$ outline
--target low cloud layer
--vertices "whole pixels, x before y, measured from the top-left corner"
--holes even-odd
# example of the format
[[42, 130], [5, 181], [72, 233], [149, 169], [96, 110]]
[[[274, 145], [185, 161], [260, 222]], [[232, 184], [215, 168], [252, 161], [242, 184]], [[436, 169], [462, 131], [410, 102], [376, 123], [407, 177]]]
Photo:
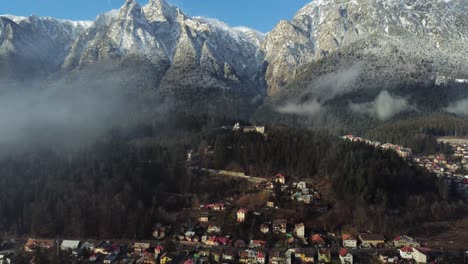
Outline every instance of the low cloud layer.
[[126, 85], [131, 78], [133, 73], [126, 70], [121, 70], [111, 65], [97, 65], [92, 67], [67, 74], [60, 77], [24, 84], [26, 83], [0, 81], [0, 147], [5, 148], [11, 148], [22, 147], [28, 149], [34, 146], [56, 147], [61, 146], [79, 146], [91, 142], [114, 126], [128, 122], [127, 114], [133, 111], [132, 107], [128, 104], [128, 91], [133, 88]]
[[320, 114], [323, 109], [323, 103], [339, 95], [345, 94], [352, 91], [355, 87], [354, 83], [360, 77], [364, 64], [365, 63], [360, 62], [342, 70], [321, 76], [314, 82], [311, 92], [314, 98], [305, 102], [300, 102], [297, 100], [290, 100], [282, 105], [276, 107], [276, 111], [285, 114], [294, 114], [308, 116], [314, 116]]
[[277, 107], [277, 111], [284, 114], [310, 115], [312, 116], [321, 112], [322, 111], [322, 107], [320, 103], [316, 100], [313, 100], [313, 101], [302, 103], [293, 102], [291, 101], [279, 107]]
[[459, 115], [468, 116], [468, 99], [462, 99], [464, 100], [457, 101], [453, 103], [452, 103], [447, 107], [444, 109], [448, 112], [453, 113]]
[[406, 99], [390, 95], [387, 91], [382, 91], [376, 98], [375, 100], [367, 103], [359, 104], [355, 104], [351, 103], [349, 106], [351, 110], [357, 113], [366, 114], [380, 120], [387, 120], [400, 113], [411, 109], [410, 105]]
[[362, 61], [340, 71], [325, 75], [320, 77], [315, 84], [316, 88], [315, 88], [318, 92], [319, 97], [324, 101], [331, 99], [339, 95], [345, 94], [352, 91], [355, 87], [354, 83], [358, 79], [362, 72], [364, 64]]

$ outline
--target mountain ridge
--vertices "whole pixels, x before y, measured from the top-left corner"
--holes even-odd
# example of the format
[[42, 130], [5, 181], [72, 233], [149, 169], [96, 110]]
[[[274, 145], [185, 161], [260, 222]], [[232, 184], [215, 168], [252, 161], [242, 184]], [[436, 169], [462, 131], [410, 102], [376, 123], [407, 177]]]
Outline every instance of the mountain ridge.
[[[335, 100], [329, 95], [344, 96], [363, 90], [376, 97], [384, 90], [405, 83], [431, 83], [437, 75], [444, 71], [456, 73], [468, 72], [468, 17], [464, 11], [466, 0], [333, 0], [327, 1], [315, 0], [301, 8], [290, 21], [282, 20], [269, 32], [265, 34], [246, 27], [232, 27], [217, 19], [185, 15], [182, 10], [162, 0], [150, 0], [144, 7], [135, 0], [127, 0], [120, 9], [110, 11], [100, 15], [92, 22], [76, 22], [49, 18], [0, 16], [0, 72], [6, 78], [12, 77], [22, 79], [37, 76], [48, 76], [53, 73], [66, 74], [97, 63], [115, 62], [125, 65], [143, 64], [145, 69], [152, 69], [151, 86], [146, 90], [157, 90], [158, 96], [187, 111], [196, 111], [203, 108], [210, 113], [231, 104], [247, 114], [264, 102], [280, 109], [290, 100], [326, 106], [330, 100]], [[354, 81], [344, 87], [329, 81], [324, 88], [322, 79], [335, 78], [354, 65], [359, 65]], [[237, 114], [237, 110], [229, 111]]]

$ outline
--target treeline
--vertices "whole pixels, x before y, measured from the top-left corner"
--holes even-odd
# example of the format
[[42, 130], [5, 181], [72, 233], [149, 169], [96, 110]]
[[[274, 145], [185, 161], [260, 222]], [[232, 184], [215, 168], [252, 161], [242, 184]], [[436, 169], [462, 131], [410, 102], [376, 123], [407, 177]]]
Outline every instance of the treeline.
[[379, 141], [383, 143], [389, 142], [390, 143], [399, 144], [412, 149], [414, 153], [423, 154], [445, 153], [450, 150], [448, 145], [437, 143], [437, 137], [446, 136], [457, 136], [462, 137], [468, 135], [468, 120], [445, 114], [435, 114], [430, 116], [424, 116], [415, 118], [411, 118], [390, 122], [368, 131], [363, 135], [370, 139]]

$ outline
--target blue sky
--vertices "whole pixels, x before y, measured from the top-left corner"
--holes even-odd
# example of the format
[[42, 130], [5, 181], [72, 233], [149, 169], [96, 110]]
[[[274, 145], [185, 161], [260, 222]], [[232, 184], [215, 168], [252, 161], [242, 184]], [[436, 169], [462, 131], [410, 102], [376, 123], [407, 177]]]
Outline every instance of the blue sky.
[[[233, 26], [247, 26], [265, 32], [270, 30], [282, 19], [289, 19], [303, 6], [312, 0], [166, 0], [170, 3], [179, 7], [186, 13], [192, 16], [205, 16], [217, 18]], [[122, 0], [0, 0], [0, 13], [24, 16], [28, 16], [33, 14], [39, 16], [49, 16], [59, 18], [74, 20], [93, 20], [99, 14], [109, 10], [118, 8], [126, 1]], [[143, 5], [149, 0], [139, 0], [138, 2]]]

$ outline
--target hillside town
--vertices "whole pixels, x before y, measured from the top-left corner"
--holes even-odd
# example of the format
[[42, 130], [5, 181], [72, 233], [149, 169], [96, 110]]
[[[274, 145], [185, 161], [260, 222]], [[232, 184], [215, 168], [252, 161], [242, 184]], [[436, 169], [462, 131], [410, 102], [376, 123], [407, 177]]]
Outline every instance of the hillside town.
[[351, 135], [346, 135], [341, 138], [354, 142], [360, 142], [385, 150], [393, 150], [402, 158], [408, 160], [413, 165], [423, 168], [439, 177], [451, 182], [455, 184], [460, 195], [466, 199], [468, 196], [468, 140], [460, 139], [453, 139], [441, 138], [437, 141], [449, 144], [451, 151], [451, 155], [448, 156], [444, 154], [422, 155], [415, 155], [411, 149], [399, 145], [374, 141]]
[[[307, 210], [310, 215], [319, 216], [328, 212], [329, 204], [323, 200], [323, 187], [321, 183], [306, 178], [300, 179], [281, 173], [265, 177], [251, 177], [239, 172], [201, 168], [193, 165], [198, 157], [192, 151], [188, 151], [187, 160], [187, 169], [204, 173], [208, 176], [225, 179], [230, 177], [248, 182], [243, 194], [227, 195], [221, 200], [200, 200], [184, 212], [184, 217], [179, 218], [176, 224], [154, 223], [153, 228], [148, 235], [152, 239], [135, 241], [123, 240], [95, 240], [28, 238], [30, 239], [11, 238], [0, 241], [0, 263], [106, 263], [173, 264], [219, 263], [278, 264], [307, 263], [445, 263], [449, 260], [468, 261], [468, 251], [449, 249], [443, 249], [449, 244], [437, 246], [407, 234], [395, 234], [391, 235], [352, 228], [333, 233], [324, 228], [319, 228], [310, 221], [299, 221], [294, 216], [296, 210]], [[468, 143], [451, 143], [455, 156], [460, 157], [460, 166], [441, 155], [427, 156], [415, 156], [411, 149], [389, 143], [383, 144], [347, 134], [342, 138], [354, 142], [361, 142], [386, 150], [393, 150], [401, 157], [418, 166], [423, 167], [441, 176], [461, 177], [468, 159]], [[237, 124], [232, 129], [236, 131], [259, 133], [265, 135], [265, 127], [242, 127]]]
[[[308, 226], [305, 222], [294, 222], [291, 217], [282, 216], [281, 210], [294, 208], [280, 208], [279, 196], [289, 201], [287, 205], [301, 204], [312, 207], [319, 214], [327, 211], [327, 206], [321, 203], [321, 195], [318, 187], [309, 182], [303, 181], [295, 182], [283, 174], [277, 174], [253, 186], [252, 193], [259, 195], [253, 198], [267, 197], [266, 202], [256, 207], [241, 207], [232, 201], [237, 197], [228, 197], [223, 201], [207, 201], [191, 209], [190, 216], [178, 225], [169, 225], [162, 223], [155, 223], [151, 235], [153, 239], [144, 241], [128, 241], [66, 240], [31, 238], [25, 241], [18, 239], [4, 240], [0, 248], [0, 263], [35, 263], [43, 263], [40, 258], [54, 259], [61, 263], [127, 263], [157, 264], [180, 263], [186, 264], [203, 263], [244, 263], [259, 264], [320, 263], [445, 263], [446, 253], [461, 260], [459, 251], [447, 251], [429, 248], [425, 242], [404, 234], [396, 234], [392, 236], [385, 236], [381, 233], [351, 232], [331, 233]], [[250, 230], [250, 239], [241, 239], [232, 231]]]

